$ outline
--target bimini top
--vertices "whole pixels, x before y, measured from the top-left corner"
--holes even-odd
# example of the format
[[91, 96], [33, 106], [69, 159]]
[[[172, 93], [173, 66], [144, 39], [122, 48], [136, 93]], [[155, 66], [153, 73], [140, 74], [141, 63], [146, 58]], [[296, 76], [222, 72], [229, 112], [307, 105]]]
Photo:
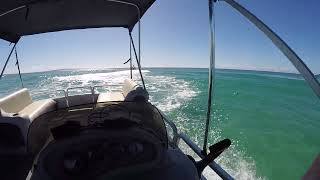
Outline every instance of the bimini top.
[[139, 13], [141, 18], [148, 8], [153, 4], [155, 0], [2, 0], [0, 7], [0, 38], [10, 42], [15, 43], [23, 36], [41, 33], [75, 29], [95, 28], [104, 27], [122, 27], [127, 28], [131, 31], [139, 19]]

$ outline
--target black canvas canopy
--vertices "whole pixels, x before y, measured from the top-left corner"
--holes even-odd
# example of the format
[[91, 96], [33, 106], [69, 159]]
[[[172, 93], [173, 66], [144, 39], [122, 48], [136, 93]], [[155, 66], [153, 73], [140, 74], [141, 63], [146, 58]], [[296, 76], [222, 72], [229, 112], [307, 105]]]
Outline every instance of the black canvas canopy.
[[19, 40], [21, 36], [50, 32], [75, 29], [107, 27], [122, 27], [127, 28], [131, 31], [139, 19], [139, 10], [140, 12], [140, 19], [155, 0], [2, 0], [0, 6], [0, 38], [10, 42], [15, 43]]

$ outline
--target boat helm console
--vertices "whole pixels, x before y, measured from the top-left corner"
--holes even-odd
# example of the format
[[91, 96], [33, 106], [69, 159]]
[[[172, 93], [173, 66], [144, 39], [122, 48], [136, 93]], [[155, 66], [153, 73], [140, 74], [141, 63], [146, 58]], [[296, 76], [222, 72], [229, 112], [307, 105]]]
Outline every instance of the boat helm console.
[[102, 128], [88, 128], [80, 131], [78, 135], [59, 139], [55, 139], [48, 143], [44, 149], [40, 153], [38, 159], [36, 168], [35, 168], [31, 179], [62, 179], [60, 180], [69, 179], [126, 179], [130, 177], [138, 175], [155, 168], [161, 166], [161, 160], [163, 159], [165, 148], [157, 138], [151, 133], [147, 131], [129, 128], [118, 130], [108, 131]]
[[[57, 179], [61, 180], [68, 179], [157, 179], [195, 179], [200, 178], [203, 169], [226, 148], [231, 144], [228, 144], [222, 148], [217, 146], [211, 152], [217, 151], [214, 158], [210, 158], [203, 161], [197, 162], [184, 154], [179, 150], [169, 148], [164, 121], [159, 111], [154, 106], [147, 102], [122, 102], [120, 103], [106, 103], [98, 104], [97, 108], [87, 111], [87, 120], [83, 119], [74, 119], [66, 114], [65, 115], [69, 121], [62, 122], [62, 125], [56, 126], [50, 121], [46, 121], [50, 129], [50, 135], [41, 134], [42, 131], [37, 132], [37, 122], [45, 122], [40, 119], [31, 126], [30, 133], [34, 137], [47, 136], [47, 141], [40, 143], [44, 146], [36, 151], [32, 173], [31, 180], [52, 179]], [[55, 114], [60, 112], [53, 112], [45, 115], [41, 118], [50, 118]], [[29, 142], [41, 142], [32, 140]], [[57, 121], [56, 118], [51, 121]]]

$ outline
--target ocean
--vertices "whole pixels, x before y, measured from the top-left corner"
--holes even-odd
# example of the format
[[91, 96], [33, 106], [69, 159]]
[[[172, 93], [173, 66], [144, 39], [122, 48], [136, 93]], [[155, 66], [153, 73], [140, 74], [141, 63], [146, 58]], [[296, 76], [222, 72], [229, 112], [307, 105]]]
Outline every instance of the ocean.
[[[232, 139], [232, 146], [216, 160], [228, 172], [237, 179], [300, 179], [311, 164], [313, 160], [320, 151], [320, 101], [298, 74], [235, 70], [217, 70], [214, 91], [212, 120], [210, 125], [209, 144], [213, 144], [224, 138]], [[147, 89], [150, 95], [150, 101], [167, 114], [176, 124], [179, 130], [187, 134], [193, 140], [202, 147], [206, 114], [208, 86], [207, 88], [208, 74], [207, 69], [185, 68], [148, 68], [143, 70]], [[34, 100], [58, 97], [63, 95], [55, 90], [72, 87], [99, 85], [105, 86], [121, 84], [125, 78], [129, 77], [129, 71], [116, 69], [98, 70], [66, 70], [53, 71], [22, 74], [25, 87], [29, 89]], [[17, 75], [6, 75], [0, 82], [0, 98], [13, 91], [21, 88], [20, 81]], [[205, 173], [211, 179], [219, 179], [215, 174]], [[134, 71], [134, 79], [139, 79], [138, 71]], [[86, 90], [79, 90], [72, 93], [81, 93]], [[102, 88], [98, 88], [99, 93], [106, 90]]]

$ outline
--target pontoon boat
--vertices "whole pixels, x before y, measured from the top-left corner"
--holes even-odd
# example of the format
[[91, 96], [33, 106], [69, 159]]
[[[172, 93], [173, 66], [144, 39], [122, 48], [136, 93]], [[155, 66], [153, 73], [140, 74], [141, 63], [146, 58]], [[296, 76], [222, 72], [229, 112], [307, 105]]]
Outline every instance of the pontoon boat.
[[[50, 32], [78, 29], [110, 27], [119, 27], [128, 29], [130, 46], [133, 50], [134, 57], [129, 59], [131, 73], [133, 68], [133, 59], [135, 59], [142, 83], [133, 82], [132, 75], [125, 80], [121, 91], [100, 93], [96, 93], [96, 86], [80, 87], [74, 87], [60, 91], [64, 93], [64, 97], [37, 101], [33, 101], [28, 89], [24, 88], [5, 97], [0, 100], [0, 175], [1, 179], [63, 180], [68, 179], [183, 179], [206, 179], [201, 173], [207, 165], [223, 179], [234, 179], [213, 160], [232, 144], [228, 138], [212, 145], [207, 148], [214, 75], [214, 35], [213, 6], [215, 1], [209, 0], [210, 37], [210, 58], [208, 107], [203, 147], [201, 148], [175, 126], [174, 122], [150, 102], [141, 69], [140, 32], [140, 20], [147, 10], [156, 0], [3, 0], [0, 7], [0, 38], [12, 43], [12, 48], [6, 61], [0, 77], [2, 77], [7, 64], [11, 56], [16, 50], [16, 45], [24, 36]], [[315, 92], [320, 98], [320, 88], [319, 83], [312, 73], [299, 57], [271, 30], [261, 21], [247, 10], [233, 0], [224, 0], [246, 17], [271, 39], [274, 43], [289, 59], [302, 74]], [[186, 154], [179, 148], [180, 141], [184, 141], [200, 158], [197, 162], [192, 156]], [[70, 90], [79, 88], [88, 88], [91, 94], [70, 95]], [[138, 23], [138, 48], [136, 48], [131, 32]]]

